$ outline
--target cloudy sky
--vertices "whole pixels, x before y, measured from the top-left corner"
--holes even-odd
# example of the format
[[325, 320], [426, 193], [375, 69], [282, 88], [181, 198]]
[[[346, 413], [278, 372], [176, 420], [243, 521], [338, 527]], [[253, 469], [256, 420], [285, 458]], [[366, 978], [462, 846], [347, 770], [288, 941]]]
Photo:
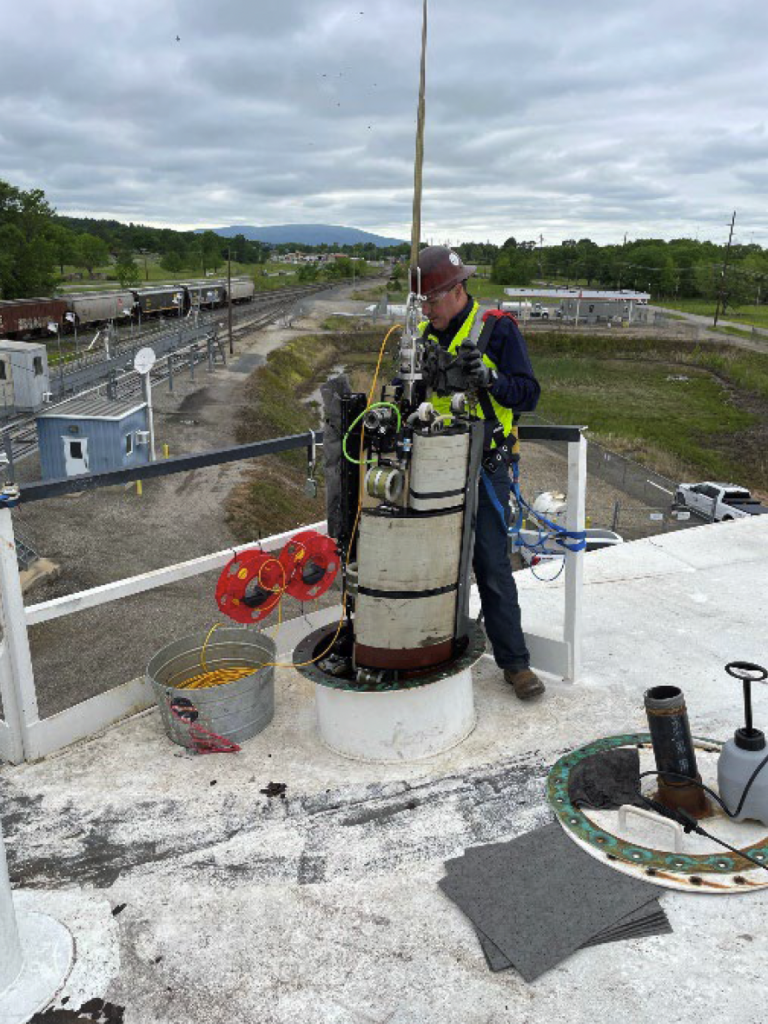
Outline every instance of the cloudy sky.
[[[185, 228], [233, 224], [334, 223], [409, 238], [422, 0], [115, 0], [2, 0], [0, 33], [0, 177], [24, 188], [41, 187], [60, 212]], [[768, 4], [763, 0], [538, 0], [430, 0], [423, 237], [436, 242], [543, 237], [545, 244], [586, 236], [604, 244], [628, 237], [696, 237], [724, 241], [734, 208], [738, 241], [768, 246]]]

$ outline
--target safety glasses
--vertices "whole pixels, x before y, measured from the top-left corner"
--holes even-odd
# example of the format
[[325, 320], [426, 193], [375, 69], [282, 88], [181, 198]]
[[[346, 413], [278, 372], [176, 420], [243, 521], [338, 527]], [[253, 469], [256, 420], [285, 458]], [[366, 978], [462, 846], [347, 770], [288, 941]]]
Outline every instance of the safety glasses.
[[441, 301], [453, 291], [456, 286], [456, 283], [450, 287], [441, 291], [433, 293], [429, 296], [423, 298], [421, 303], [422, 307], [429, 305], [433, 306]]

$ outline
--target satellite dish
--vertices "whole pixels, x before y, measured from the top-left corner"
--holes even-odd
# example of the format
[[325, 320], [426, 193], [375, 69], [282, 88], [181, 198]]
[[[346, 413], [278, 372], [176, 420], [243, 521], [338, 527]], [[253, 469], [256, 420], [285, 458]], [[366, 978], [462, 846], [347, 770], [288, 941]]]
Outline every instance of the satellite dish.
[[154, 365], [156, 360], [156, 356], [154, 350], [148, 346], [139, 350], [136, 354], [134, 360], [134, 367], [135, 371], [141, 374], [148, 374]]

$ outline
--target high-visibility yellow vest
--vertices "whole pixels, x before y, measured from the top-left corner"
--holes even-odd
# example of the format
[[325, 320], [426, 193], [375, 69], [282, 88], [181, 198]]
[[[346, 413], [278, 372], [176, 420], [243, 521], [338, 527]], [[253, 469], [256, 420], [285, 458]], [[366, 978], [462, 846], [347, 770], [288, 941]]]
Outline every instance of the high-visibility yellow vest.
[[[456, 354], [463, 341], [470, 337], [479, 311], [479, 303], [474, 301], [471, 311], [452, 340], [448, 348], [448, 353], [452, 355]], [[488, 394], [495, 415], [502, 427], [505, 439], [514, 432], [515, 442], [514, 448], [517, 449], [517, 431], [514, 425], [514, 415], [513, 410], [499, 404], [489, 392]], [[430, 400], [435, 410], [440, 414], [448, 417], [446, 422], [450, 423], [450, 396], [443, 396], [433, 395]], [[439, 344], [439, 341], [428, 320], [419, 323], [419, 329], [424, 339]], [[483, 362], [493, 370], [497, 370], [497, 366], [487, 355], [483, 354]], [[482, 408], [478, 405], [475, 411], [479, 418], [485, 418]], [[494, 441], [491, 447], [495, 447]]]

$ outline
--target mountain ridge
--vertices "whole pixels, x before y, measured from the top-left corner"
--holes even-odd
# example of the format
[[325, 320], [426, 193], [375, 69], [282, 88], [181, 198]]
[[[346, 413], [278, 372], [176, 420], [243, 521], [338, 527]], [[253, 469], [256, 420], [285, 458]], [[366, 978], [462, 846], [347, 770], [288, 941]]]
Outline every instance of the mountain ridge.
[[260, 227], [252, 225], [234, 225], [218, 228], [206, 228], [196, 229], [196, 235], [210, 229], [219, 236], [231, 238], [241, 233], [247, 240], [275, 244], [292, 243], [310, 245], [350, 245], [371, 243], [378, 247], [385, 247], [406, 244], [405, 240], [383, 236], [360, 229], [336, 225], [316, 224], [289, 224]]

